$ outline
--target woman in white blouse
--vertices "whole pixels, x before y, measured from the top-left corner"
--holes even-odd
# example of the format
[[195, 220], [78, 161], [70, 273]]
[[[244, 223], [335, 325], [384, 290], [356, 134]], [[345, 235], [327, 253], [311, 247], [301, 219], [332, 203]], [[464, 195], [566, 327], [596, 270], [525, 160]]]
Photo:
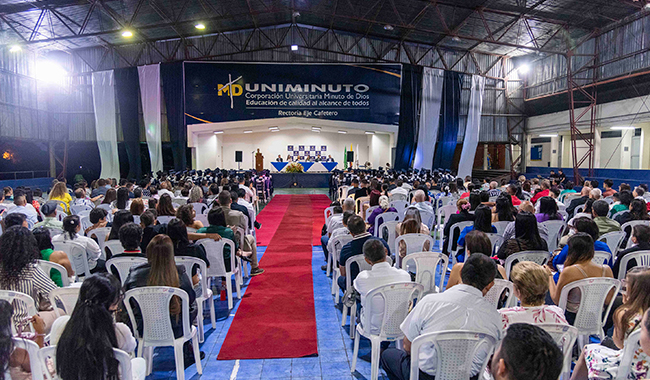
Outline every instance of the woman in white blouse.
[[52, 238], [52, 242], [64, 242], [71, 241], [80, 245], [85, 249], [91, 274], [92, 273], [101, 272], [105, 272], [105, 261], [99, 259], [101, 252], [99, 245], [93, 239], [79, 234], [81, 230], [81, 225], [79, 217], [75, 215], [71, 215], [64, 218], [63, 223], [63, 227], [64, 233], [56, 236]]

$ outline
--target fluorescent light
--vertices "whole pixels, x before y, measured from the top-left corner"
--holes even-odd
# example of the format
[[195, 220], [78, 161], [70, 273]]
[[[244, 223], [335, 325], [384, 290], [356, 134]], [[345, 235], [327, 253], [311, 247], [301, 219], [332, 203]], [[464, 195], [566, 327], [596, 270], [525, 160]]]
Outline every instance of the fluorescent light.
[[202, 23], [197, 23], [195, 26], [196, 29], [202, 30], [206, 28], [204, 24]]
[[376, 133], [373, 131], [365, 131], [365, 134], [369, 135], [373, 135]]
[[279, 130], [279, 127], [275, 126], [271, 127], [269, 127], [269, 130]]
[[217, 134], [222, 134], [225, 132], [222, 130], [218, 131], [215, 131], [212, 133]]
[[528, 64], [523, 64], [517, 69], [520, 74], [525, 74], [529, 72], [530, 68]]
[[341, 134], [347, 134], [347, 131], [341, 130], [339, 130], [338, 133]]
[[35, 75], [36, 79], [41, 80], [46, 82], [55, 83], [62, 81], [64, 77], [68, 74], [65, 69], [55, 62], [51, 61], [40, 61], [36, 63], [36, 68]]
[[298, 45], [291, 45], [291, 50], [293, 51], [297, 51], [298, 49]]
[[9, 50], [11, 52], [20, 52], [22, 50], [21, 46], [17, 45], [12, 45]]
[[253, 131], [251, 130], [244, 130], [243, 133], [248, 134], [249, 133], [253, 133]]
[[271, 132], [279, 132], [279, 129], [272, 129]]
[[609, 128], [612, 130], [631, 130], [636, 128], [633, 126], [616, 126]]
[[126, 38], [129, 38], [133, 36], [133, 33], [131, 31], [127, 30], [126, 30], [122, 32], [122, 36]]
[[540, 134], [539, 137], [558, 137], [558, 134]]

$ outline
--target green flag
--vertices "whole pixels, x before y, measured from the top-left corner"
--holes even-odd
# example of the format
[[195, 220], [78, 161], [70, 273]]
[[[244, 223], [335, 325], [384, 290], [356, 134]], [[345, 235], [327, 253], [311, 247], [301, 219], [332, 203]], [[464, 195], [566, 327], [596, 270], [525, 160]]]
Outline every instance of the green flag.
[[347, 168], [347, 149], [348, 148], [344, 147], [344, 154], [343, 167], [346, 168]]

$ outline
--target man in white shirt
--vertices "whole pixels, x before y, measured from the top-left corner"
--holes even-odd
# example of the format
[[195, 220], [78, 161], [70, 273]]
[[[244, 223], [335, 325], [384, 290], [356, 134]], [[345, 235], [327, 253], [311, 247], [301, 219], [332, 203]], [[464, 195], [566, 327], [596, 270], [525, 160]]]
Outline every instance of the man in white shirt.
[[244, 199], [245, 195], [245, 190], [244, 190], [240, 188], [238, 191], [238, 196], [237, 203], [240, 205], [245, 206], [248, 211], [248, 216], [250, 221], [255, 221], [256, 218], [255, 211], [251, 203]]
[[407, 189], [403, 187], [404, 182], [400, 179], [398, 179], [395, 184], [396, 184], [396, 188], [392, 189], [394, 190], [389, 191], [389, 196], [391, 196], [397, 194], [401, 194], [405, 196], [408, 196], [408, 191]]
[[[466, 260], [461, 271], [462, 284], [453, 287], [445, 292], [428, 295], [418, 302], [413, 310], [406, 318], [400, 327], [405, 335], [403, 342], [404, 350], [394, 349], [386, 349], [381, 356], [381, 364], [390, 380], [409, 380], [411, 357], [410, 358], [411, 342], [419, 336], [427, 333], [451, 330], [461, 330], [482, 332], [493, 336], [497, 341], [501, 338], [502, 328], [500, 315], [494, 306], [483, 298], [494, 284], [497, 268], [493, 260], [484, 255], [471, 255]], [[420, 370], [420, 380], [434, 379], [436, 372], [437, 355], [433, 347], [422, 347], [417, 358]], [[476, 376], [489, 353], [486, 349], [482, 349], [477, 352], [472, 364], [471, 376]]]
[[414, 197], [413, 197], [415, 202], [414, 207], [417, 209], [421, 212], [425, 211], [433, 214], [433, 208], [431, 204], [432, 203], [426, 202], [426, 196], [423, 190], [418, 190], [414, 193]]
[[27, 205], [26, 198], [23, 192], [19, 190], [17, 190], [14, 195], [14, 205], [16, 206], [6, 212], [6, 215], [14, 213], [21, 213], [25, 215], [28, 224], [28, 228], [31, 230], [38, 221], [38, 216], [34, 208], [30, 204], [28, 208]]
[[[370, 300], [371, 305], [367, 304], [366, 296], [371, 290], [384, 285], [399, 282], [411, 282], [411, 277], [405, 270], [392, 267], [386, 260], [387, 256], [387, 252], [383, 244], [379, 240], [371, 239], [365, 242], [363, 246], [363, 252], [365, 260], [368, 264], [372, 265], [372, 269], [361, 271], [354, 281], [354, 288], [360, 293], [362, 311], [361, 314], [361, 322], [363, 327], [369, 331], [379, 331], [383, 317], [384, 300], [380, 297], [375, 297]], [[364, 310], [372, 311], [372, 315], [365, 315]]]
[[245, 180], [242, 176], [239, 179], [239, 188], [243, 189], [246, 193], [245, 197], [246, 201], [251, 202], [252, 202], [255, 196], [255, 195], [251, 189], [245, 185]]

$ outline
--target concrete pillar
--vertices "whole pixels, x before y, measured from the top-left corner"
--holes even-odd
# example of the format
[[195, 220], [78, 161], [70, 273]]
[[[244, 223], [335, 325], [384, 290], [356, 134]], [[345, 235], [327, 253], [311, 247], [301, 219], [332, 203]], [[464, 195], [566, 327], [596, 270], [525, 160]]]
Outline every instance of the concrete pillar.
[[488, 170], [488, 144], [483, 144], [483, 170]]
[[600, 168], [601, 166], [600, 160], [601, 152], [601, 131], [597, 129], [596, 129], [594, 133], [594, 147], [593, 154], [594, 160], [593, 167], [596, 168]]
[[50, 173], [50, 177], [55, 177], [55, 179], [57, 175], [56, 172], [56, 161], [54, 145], [55, 143], [51, 140], [48, 145], [49, 145], [49, 158], [50, 170], [49, 168]]
[[551, 137], [551, 144], [550, 161], [550, 165], [553, 169], [554, 168], [558, 167], [560, 163], [558, 162], [559, 155], [558, 153], [561, 148], [559, 142], [559, 136], [557, 137]]
[[641, 149], [640, 168], [646, 170], [650, 169], [650, 154], [644, 154], [644, 148], [650, 148], [650, 123], [643, 123], [643, 124], [636, 125], [642, 129], [641, 142]]
[[634, 129], [627, 129], [622, 131], [621, 146], [620, 145], [621, 159], [621, 165], [620, 169], [631, 169], [631, 157], [632, 139], [634, 135]]

